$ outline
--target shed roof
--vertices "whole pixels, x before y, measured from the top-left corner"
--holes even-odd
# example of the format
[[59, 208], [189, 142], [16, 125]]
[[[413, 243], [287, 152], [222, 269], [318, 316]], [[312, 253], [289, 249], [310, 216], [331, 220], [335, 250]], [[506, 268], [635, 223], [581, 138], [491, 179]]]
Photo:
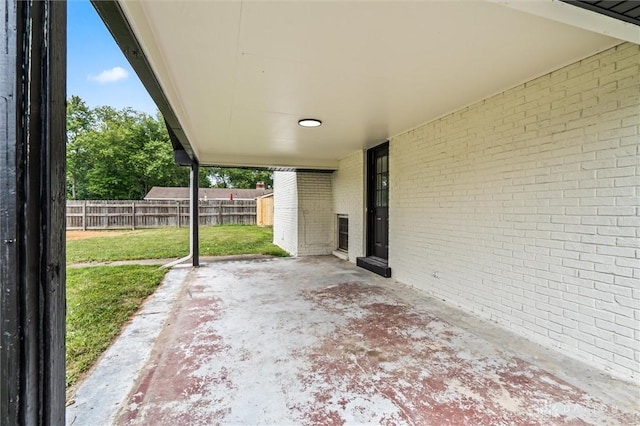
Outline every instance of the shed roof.
[[[199, 188], [199, 199], [218, 200], [227, 200], [232, 198], [235, 200], [249, 200], [269, 194], [274, 191], [270, 189], [247, 189], [225, 188]], [[190, 188], [186, 187], [153, 187], [144, 198], [146, 200], [188, 200]]]

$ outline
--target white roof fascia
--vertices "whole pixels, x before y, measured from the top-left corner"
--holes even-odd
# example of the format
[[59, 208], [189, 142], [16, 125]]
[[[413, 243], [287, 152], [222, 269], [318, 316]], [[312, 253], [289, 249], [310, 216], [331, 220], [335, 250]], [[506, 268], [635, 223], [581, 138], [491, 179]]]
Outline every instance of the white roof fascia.
[[559, 22], [586, 30], [637, 44], [640, 44], [640, 26], [629, 23], [598, 13], [556, 0], [485, 0], [487, 1], [518, 10], [541, 17]]

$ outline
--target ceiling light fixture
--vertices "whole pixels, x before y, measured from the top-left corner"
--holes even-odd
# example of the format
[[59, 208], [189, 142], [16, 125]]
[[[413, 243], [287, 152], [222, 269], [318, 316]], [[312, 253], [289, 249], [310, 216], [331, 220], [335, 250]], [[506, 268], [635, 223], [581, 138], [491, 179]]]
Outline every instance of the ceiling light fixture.
[[322, 125], [322, 121], [321, 121], [317, 119], [309, 118], [305, 118], [307, 119], [302, 119], [298, 121], [298, 125], [302, 127], [312, 128], [314, 127], [318, 127]]

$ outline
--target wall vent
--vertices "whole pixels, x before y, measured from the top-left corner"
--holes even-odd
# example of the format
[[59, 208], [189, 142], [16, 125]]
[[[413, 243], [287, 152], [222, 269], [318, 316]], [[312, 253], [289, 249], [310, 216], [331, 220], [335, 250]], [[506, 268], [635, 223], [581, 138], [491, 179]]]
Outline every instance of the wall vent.
[[348, 217], [341, 214], [338, 218], [338, 249], [343, 251], [348, 252], [348, 234], [349, 236], [348, 227]]

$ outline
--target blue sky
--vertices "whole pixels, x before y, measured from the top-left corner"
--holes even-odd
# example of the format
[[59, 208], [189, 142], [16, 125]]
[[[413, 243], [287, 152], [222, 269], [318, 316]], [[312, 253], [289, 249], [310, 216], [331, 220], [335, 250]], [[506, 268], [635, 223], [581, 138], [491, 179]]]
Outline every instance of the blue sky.
[[126, 107], [151, 114], [155, 114], [157, 110], [155, 105], [101, 20], [88, 0], [74, 0], [68, 2], [68, 23], [67, 96], [76, 95], [81, 97], [90, 108], [102, 105], [109, 105], [119, 109]]

